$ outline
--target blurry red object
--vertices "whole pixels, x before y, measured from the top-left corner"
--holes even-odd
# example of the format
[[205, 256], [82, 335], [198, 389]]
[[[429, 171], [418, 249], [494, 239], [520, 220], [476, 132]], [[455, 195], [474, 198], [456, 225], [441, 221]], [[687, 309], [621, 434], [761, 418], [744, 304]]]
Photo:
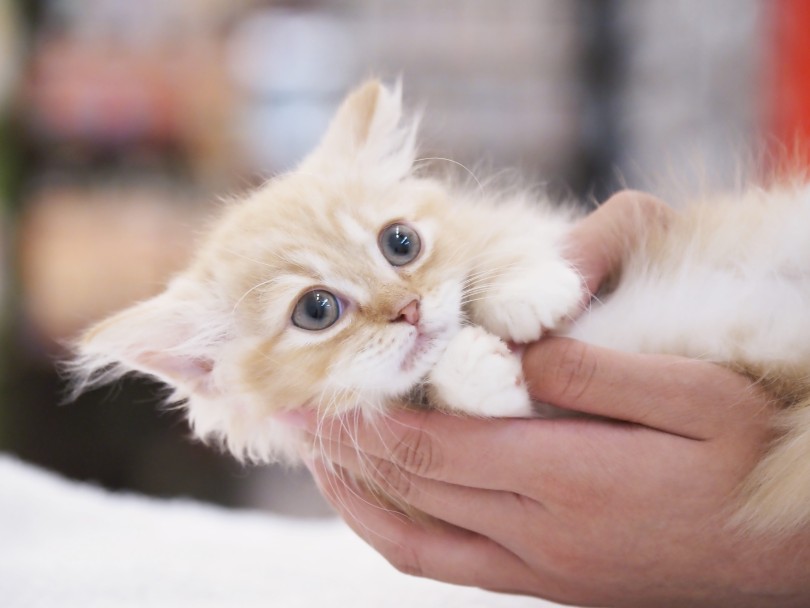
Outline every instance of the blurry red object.
[[787, 169], [810, 170], [810, 34], [810, 0], [774, 0], [770, 7], [773, 12], [773, 28], [772, 33], [773, 47], [772, 64], [773, 68], [772, 113], [772, 128], [778, 146], [777, 157], [788, 156], [784, 160]]
[[60, 139], [80, 139], [108, 143], [127, 143], [133, 141], [174, 139], [179, 128], [179, 119], [171, 84], [157, 62], [148, 57], [127, 52], [119, 48], [101, 49], [66, 39], [47, 39], [40, 44], [34, 56], [29, 85], [30, 102], [29, 115], [35, 130], [44, 136]]

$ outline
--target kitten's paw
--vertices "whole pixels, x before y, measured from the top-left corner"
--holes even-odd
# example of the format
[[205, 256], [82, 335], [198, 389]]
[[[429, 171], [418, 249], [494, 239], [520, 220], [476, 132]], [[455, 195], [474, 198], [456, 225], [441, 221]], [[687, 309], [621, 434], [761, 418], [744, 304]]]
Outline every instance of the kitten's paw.
[[450, 343], [440, 360], [431, 372], [430, 381], [440, 407], [450, 410], [478, 416], [505, 417], [532, 417], [532, 405], [523, 379], [521, 358], [511, 352], [504, 342], [479, 326], [464, 327]]
[[583, 295], [583, 286], [579, 274], [563, 260], [553, 263], [547, 263], [526, 273], [504, 279], [492, 293], [479, 301], [473, 311], [474, 318], [488, 330], [504, 339], [524, 343], [536, 340], [545, 332], [559, 328], [563, 323], [577, 314]]

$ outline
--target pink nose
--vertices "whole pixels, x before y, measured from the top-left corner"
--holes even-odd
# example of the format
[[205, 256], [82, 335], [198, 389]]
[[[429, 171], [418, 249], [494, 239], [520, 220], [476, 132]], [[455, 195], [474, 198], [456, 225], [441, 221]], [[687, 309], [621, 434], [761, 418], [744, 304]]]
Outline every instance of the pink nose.
[[419, 306], [419, 300], [414, 299], [401, 309], [394, 319], [395, 322], [404, 321], [416, 327], [420, 319]]

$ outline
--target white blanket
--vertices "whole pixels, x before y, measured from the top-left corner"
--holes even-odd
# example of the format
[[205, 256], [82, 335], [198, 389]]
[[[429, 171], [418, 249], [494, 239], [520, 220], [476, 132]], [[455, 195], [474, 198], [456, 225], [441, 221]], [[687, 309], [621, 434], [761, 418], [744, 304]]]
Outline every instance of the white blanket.
[[145, 607], [184, 607], [361, 608], [544, 607], [552, 604], [525, 597], [506, 596], [419, 579], [398, 573], [337, 520], [300, 520], [253, 512], [233, 511], [184, 500], [165, 501], [133, 495], [114, 494], [86, 484], [69, 481], [0, 454], [0, 604], [6, 608], [71, 607], [92, 608]]

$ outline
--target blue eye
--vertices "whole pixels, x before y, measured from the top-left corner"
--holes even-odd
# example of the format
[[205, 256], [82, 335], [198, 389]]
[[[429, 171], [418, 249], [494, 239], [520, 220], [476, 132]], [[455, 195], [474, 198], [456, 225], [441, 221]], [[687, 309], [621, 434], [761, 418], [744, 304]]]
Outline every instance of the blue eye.
[[328, 328], [336, 322], [340, 315], [340, 306], [336, 297], [330, 292], [320, 289], [316, 289], [303, 294], [293, 310], [292, 319], [293, 324], [300, 328], [311, 331], [318, 331]]
[[417, 232], [408, 226], [403, 224], [392, 224], [381, 231], [379, 239], [379, 246], [383, 255], [389, 263], [395, 266], [403, 266], [413, 261], [419, 255], [421, 248], [421, 241]]

